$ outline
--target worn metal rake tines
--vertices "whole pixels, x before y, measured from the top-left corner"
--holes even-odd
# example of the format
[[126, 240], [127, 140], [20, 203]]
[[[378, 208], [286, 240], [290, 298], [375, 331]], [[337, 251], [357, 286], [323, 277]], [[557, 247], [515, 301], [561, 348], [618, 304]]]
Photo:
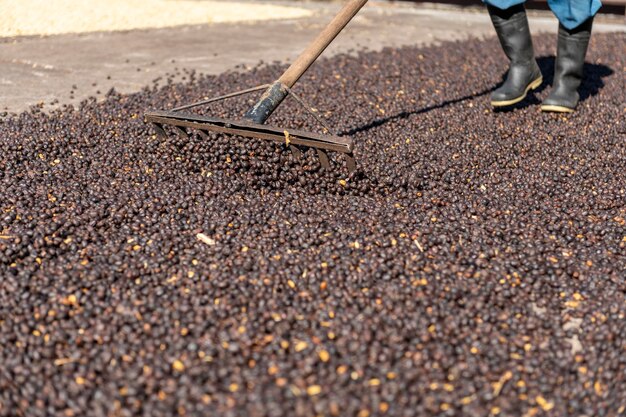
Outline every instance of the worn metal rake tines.
[[148, 121], [152, 122], [158, 134], [165, 139], [166, 135], [163, 125], [172, 126], [174, 131], [183, 137], [188, 137], [187, 128], [197, 130], [200, 136], [208, 139], [207, 131], [232, 134], [240, 136], [270, 140], [280, 144], [287, 145], [296, 158], [301, 158], [302, 151], [297, 147], [307, 147], [316, 149], [322, 166], [329, 170], [330, 166], [327, 151], [343, 153], [347, 156], [347, 168], [352, 171], [356, 168], [352, 154], [352, 142], [348, 139], [297, 130], [291, 130], [287, 131], [273, 126], [265, 125], [260, 126], [246, 121], [235, 121], [195, 115], [180, 114], [172, 115], [167, 112], [152, 112], [145, 117]]
[[[356, 169], [356, 165], [352, 151], [352, 140], [332, 134], [321, 134], [295, 129], [287, 129], [269, 125], [259, 124], [249, 120], [230, 120], [194, 114], [182, 111], [192, 108], [251, 93], [265, 88], [269, 85], [259, 86], [190, 104], [178, 107], [169, 111], [154, 111], [146, 113], [145, 120], [153, 124], [156, 134], [164, 138], [168, 135], [162, 125], [170, 125], [174, 132], [186, 139], [189, 135], [186, 129], [191, 128], [199, 131], [202, 139], [209, 139], [204, 131], [211, 131], [253, 138], [269, 140], [286, 145], [296, 159], [301, 159], [302, 153], [298, 146], [315, 148], [321, 165], [326, 169], [330, 169], [330, 161], [326, 151], [332, 151], [346, 154], [346, 164], [350, 173]], [[289, 90], [287, 94], [292, 96], [299, 104], [321, 124], [325, 131], [331, 133], [330, 129], [323, 121], [302, 99]]]
[[[154, 124], [156, 133], [162, 136], [166, 135], [163, 125], [173, 126], [183, 137], [188, 136], [186, 129], [191, 128], [202, 132], [209, 131], [267, 140], [283, 143], [290, 149], [295, 157], [301, 157], [300, 147], [308, 147], [316, 149], [320, 164], [326, 169], [331, 168], [327, 151], [343, 153], [346, 157], [346, 164], [349, 171], [353, 172], [356, 168], [352, 140], [332, 134], [323, 135], [302, 130], [288, 129], [265, 125], [266, 121], [289, 94], [312, 115], [330, 133], [330, 129], [325, 124], [305, 102], [290, 90], [312, 64], [366, 3], [368, 0], [349, 0], [336, 16], [281, 76], [280, 78], [271, 84], [263, 85], [186, 105], [167, 111], [157, 111], [146, 113], [146, 121]], [[266, 89], [259, 101], [244, 115], [242, 120], [232, 120], [203, 116], [181, 112], [194, 107], [258, 91]]]

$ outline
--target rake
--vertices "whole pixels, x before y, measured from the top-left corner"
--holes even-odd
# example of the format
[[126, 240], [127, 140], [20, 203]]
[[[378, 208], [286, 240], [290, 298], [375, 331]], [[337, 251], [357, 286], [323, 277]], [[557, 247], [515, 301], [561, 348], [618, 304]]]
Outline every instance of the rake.
[[[334, 18], [298, 57], [279, 79], [270, 84], [266, 84], [182, 106], [166, 111], [153, 111], [145, 113], [145, 121], [152, 124], [157, 135], [164, 138], [168, 136], [163, 126], [170, 126], [179, 135], [188, 138], [188, 129], [196, 130], [203, 139], [208, 139], [208, 131], [239, 136], [268, 140], [286, 145], [296, 158], [300, 157], [302, 152], [301, 148], [315, 148], [322, 168], [331, 169], [327, 151], [332, 151], [344, 154], [349, 172], [354, 172], [356, 168], [352, 140], [332, 133], [332, 131], [306, 102], [293, 92], [292, 88], [306, 71], [369, 0], [349, 0]], [[321, 134], [295, 129], [266, 125], [266, 121], [287, 96], [291, 96], [321, 124], [326, 134]], [[239, 96], [256, 92], [266, 90], [257, 103], [243, 115], [242, 120], [233, 120], [194, 114], [184, 111], [192, 108]]]

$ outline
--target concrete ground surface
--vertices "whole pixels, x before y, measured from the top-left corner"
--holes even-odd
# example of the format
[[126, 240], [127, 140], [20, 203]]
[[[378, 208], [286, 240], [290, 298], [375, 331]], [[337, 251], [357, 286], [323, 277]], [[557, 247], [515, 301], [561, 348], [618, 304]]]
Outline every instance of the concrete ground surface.
[[[19, 112], [39, 103], [49, 110], [63, 104], [76, 104], [90, 96], [103, 96], [112, 87], [121, 92], [130, 93], [137, 91], [157, 77], [185, 68], [208, 74], [218, 74], [237, 66], [250, 67], [260, 62], [291, 61], [324, 26], [341, 6], [341, 2], [239, 1], [240, 6], [280, 6], [281, 13], [263, 15], [263, 20], [249, 21], [249, 16], [232, 9], [233, 2], [212, 0], [211, 3], [221, 3], [223, 7], [214, 9], [213, 22], [222, 20], [230, 22], [198, 24], [157, 28], [90, 32], [65, 34], [41, 36], [0, 37], [0, 111]], [[371, 50], [408, 45], [424, 45], [442, 41], [494, 35], [488, 16], [482, 9], [469, 9], [450, 6], [444, 7], [423, 4], [371, 1], [329, 48], [324, 56], [367, 49]], [[529, 12], [532, 32], [556, 32], [557, 20], [548, 12]], [[602, 16], [595, 21], [594, 32], [626, 31], [622, 17]], [[218, 13], [233, 13], [228, 19]], [[189, 22], [198, 23], [191, 16]]]

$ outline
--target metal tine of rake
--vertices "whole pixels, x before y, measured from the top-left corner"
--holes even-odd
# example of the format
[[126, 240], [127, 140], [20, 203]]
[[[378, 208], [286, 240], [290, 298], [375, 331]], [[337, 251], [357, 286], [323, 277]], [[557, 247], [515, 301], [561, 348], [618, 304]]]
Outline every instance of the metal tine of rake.
[[[310, 115], [323, 127], [326, 133], [337, 135], [325, 122], [317, 113], [317, 111], [291, 89], [287, 87], [286, 89], [289, 95], [297, 101], [307, 112]], [[330, 169], [330, 164], [328, 155], [323, 149], [316, 148], [317, 155], [321, 165], [326, 169]], [[350, 172], [354, 171], [356, 167], [355, 159], [352, 155], [346, 154], [346, 162]], [[298, 147], [294, 145], [290, 145], [290, 149], [294, 157], [300, 158], [302, 154]]]
[[[247, 94], [266, 89], [271, 85], [269, 84], [263, 84], [261, 85], [238, 91], [215, 97], [206, 99], [196, 102], [171, 109], [170, 112], [177, 112], [219, 101]], [[167, 135], [161, 123], [152, 123], [156, 133], [156, 134], [164, 139]], [[188, 133], [182, 127], [176, 126], [172, 126], [176, 132], [188, 138]], [[202, 132], [201, 136], [206, 140], [206, 133], [200, 130]]]

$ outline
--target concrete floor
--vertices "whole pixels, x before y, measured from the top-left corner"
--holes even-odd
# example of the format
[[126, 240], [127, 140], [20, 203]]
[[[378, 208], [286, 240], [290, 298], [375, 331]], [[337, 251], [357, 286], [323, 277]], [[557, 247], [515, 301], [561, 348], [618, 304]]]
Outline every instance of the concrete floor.
[[[248, 66], [256, 65], [259, 61], [270, 62], [277, 60], [287, 62], [293, 59], [331, 18], [342, 4], [336, 3], [303, 2], [297, 5], [314, 11], [311, 16], [297, 19], [264, 21], [255, 23], [229, 23], [117, 32], [105, 32], [35, 37], [0, 38], [0, 111], [20, 112], [35, 104], [44, 103], [44, 109], [51, 109], [61, 104], [76, 104], [87, 97], [95, 95], [103, 96], [112, 87], [119, 91], [128, 93], [137, 91], [154, 79], [178, 68], [195, 69], [201, 73], [217, 74], [241, 64]], [[488, 16], [480, 9], [443, 8], [409, 3], [391, 3], [372, 0], [329, 48], [324, 56], [366, 48], [375, 51], [387, 46], [396, 47], [404, 45], [429, 44], [439, 41], [494, 34]], [[530, 19], [532, 32], [556, 32], [557, 22], [549, 12], [532, 12]], [[602, 17], [594, 26], [595, 32], [618, 31], [626, 32], [623, 18]], [[290, 2], [262, 2], [285, 5]], [[49, 104], [57, 99], [59, 104]]]

